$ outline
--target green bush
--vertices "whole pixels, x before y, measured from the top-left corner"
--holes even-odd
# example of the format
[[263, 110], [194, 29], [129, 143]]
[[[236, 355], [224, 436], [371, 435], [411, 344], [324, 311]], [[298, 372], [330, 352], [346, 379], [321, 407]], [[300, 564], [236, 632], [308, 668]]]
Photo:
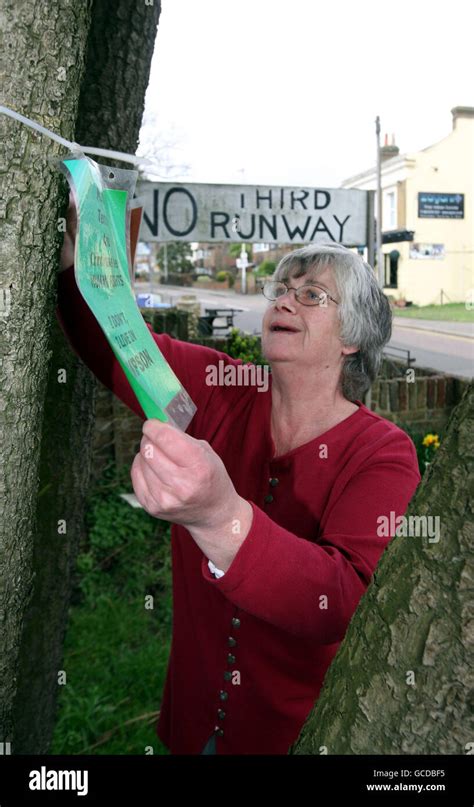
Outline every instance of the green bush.
[[271, 276], [274, 272], [276, 268], [276, 264], [275, 261], [269, 260], [264, 260], [258, 267], [255, 271], [255, 275], [259, 277], [267, 276]]
[[229, 271], [225, 270], [221, 270], [217, 272], [215, 277], [216, 281], [220, 282], [224, 282], [227, 280], [230, 288], [234, 287], [235, 281], [234, 275]]
[[211, 282], [211, 278], [207, 275], [198, 275], [197, 277], [197, 281], [202, 282]]
[[267, 363], [261, 352], [261, 343], [258, 337], [242, 333], [238, 328], [232, 328], [229, 334], [227, 352], [231, 357], [241, 359], [244, 363], [249, 362], [258, 365], [265, 365]]

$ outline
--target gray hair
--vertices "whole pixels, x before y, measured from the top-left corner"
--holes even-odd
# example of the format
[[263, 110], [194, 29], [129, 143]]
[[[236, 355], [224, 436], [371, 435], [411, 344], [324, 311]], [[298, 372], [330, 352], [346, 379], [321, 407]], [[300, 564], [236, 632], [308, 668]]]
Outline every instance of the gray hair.
[[392, 314], [389, 302], [378, 283], [373, 269], [360, 255], [339, 244], [333, 243], [316, 243], [293, 251], [283, 257], [278, 264], [272, 277], [273, 280], [285, 281], [290, 278], [297, 278], [307, 275], [309, 280], [315, 280], [327, 267], [332, 271], [339, 297], [338, 313], [340, 322], [340, 339], [345, 346], [358, 346], [358, 351], [345, 357], [340, 380], [343, 396], [352, 401], [360, 400], [376, 377], [382, 360], [383, 348], [390, 339], [392, 327]]

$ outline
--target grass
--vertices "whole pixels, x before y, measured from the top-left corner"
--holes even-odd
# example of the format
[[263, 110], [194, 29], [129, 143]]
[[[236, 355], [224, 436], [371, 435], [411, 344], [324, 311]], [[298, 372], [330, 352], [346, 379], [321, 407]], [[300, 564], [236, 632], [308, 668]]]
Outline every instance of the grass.
[[116, 494], [130, 490], [129, 465], [119, 470], [109, 467], [91, 493], [87, 505], [87, 533], [77, 559], [73, 592], [62, 667], [67, 679], [60, 688], [57, 718], [50, 754], [169, 754], [155, 733], [171, 642], [172, 602], [170, 543], [170, 524], [150, 517], [144, 510], [133, 509]]
[[407, 308], [401, 308], [393, 307], [393, 315], [408, 318], [416, 318], [428, 320], [463, 322], [474, 322], [474, 310], [469, 310], [464, 303], [447, 303], [443, 305], [411, 306]]

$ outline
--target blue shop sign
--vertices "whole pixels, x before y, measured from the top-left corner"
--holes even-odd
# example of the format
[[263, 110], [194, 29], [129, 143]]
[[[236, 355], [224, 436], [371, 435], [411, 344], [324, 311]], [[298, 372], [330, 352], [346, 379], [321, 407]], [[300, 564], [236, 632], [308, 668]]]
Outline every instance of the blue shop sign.
[[464, 194], [453, 194], [420, 192], [418, 195], [418, 218], [438, 218], [464, 219]]

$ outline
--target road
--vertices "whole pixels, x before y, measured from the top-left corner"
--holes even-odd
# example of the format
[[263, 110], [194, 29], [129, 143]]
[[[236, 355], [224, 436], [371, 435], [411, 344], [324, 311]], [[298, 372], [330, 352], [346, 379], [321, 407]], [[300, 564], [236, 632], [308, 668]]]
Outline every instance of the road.
[[[431, 321], [394, 317], [392, 337], [388, 347], [396, 347], [408, 350], [415, 359], [415, 367], [431, 368], [462, 377], [472, 378], [474, 374], [474, 322], [466, 323]], [[201, 304], [203, 314], [206, 307], [240, 308], [243, 312], [235, 316], [234, 325], [247, 333], [260, 333], [262, 319], [267, 303], [263, 295], [244, 295], [227, 290], [219, 291], [155, 285], [152, 291], [163, 295], [163, 301], [175, 302], [183, 294], [194, 294]], [[136, 284], [135, 291], [150, 291], [148, 283]]]

